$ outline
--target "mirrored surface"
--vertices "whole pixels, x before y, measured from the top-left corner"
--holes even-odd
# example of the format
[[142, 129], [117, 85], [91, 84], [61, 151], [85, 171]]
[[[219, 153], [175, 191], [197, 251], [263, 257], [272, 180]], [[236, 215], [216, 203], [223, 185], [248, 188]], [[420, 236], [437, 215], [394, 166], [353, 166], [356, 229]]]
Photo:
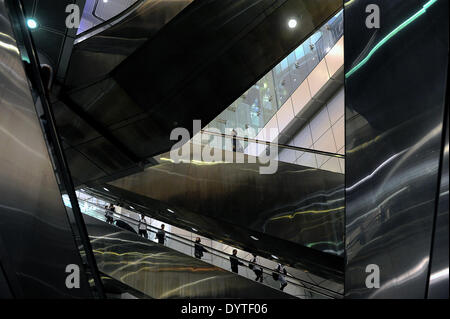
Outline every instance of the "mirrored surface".
[[[446, 88], [448, 57], [448, 1], [372, 1], [380, 7], [383, 16], [381, 28], [368, 31], [365, 24], [364, 7], [366, 2], [346, 1], [344, 22], [346, 31], [345, 52], [346, 96], [346, 259], [345, 289], [347, 298], [425, 298], [430, 257], [430, 251], [436, 204], [442, 138], [444, 99]], [[380, 270], [380, 289], [371, 289], [366, 286], [366, 266], [376, 264]]]

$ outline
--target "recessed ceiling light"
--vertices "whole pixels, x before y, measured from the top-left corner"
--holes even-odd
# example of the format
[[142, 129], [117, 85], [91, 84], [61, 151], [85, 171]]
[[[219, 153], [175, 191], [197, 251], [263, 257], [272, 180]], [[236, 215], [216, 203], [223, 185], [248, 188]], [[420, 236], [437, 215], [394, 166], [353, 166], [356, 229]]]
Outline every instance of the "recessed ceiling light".
[[175, 213], [173, 210], [169, 209], [166, 210], [171, 213]]
[[27, 19], [27, 26], [31, 29], [36, 29], [38, 25], [36, 20], [35, 20], [31, 18], [29, 19]]
[[289, 28], [293, 29], [294, 28], [297, 26], [297, 20], [292, 18], [292, 19], [289, 20], [288, 23]]
[[104, 190], [109, 192], [109, 189], [105, 188], [104, 186], [103, 188]]
[[259, 240], [259, 239], [253, 236], [250, 236], [250, 238], [256, 241]]
[[278, 260], [278, 257], [277, 257], [273, 255], [271, 255], [274, 259]]
[[199, 231], [197, 229], [193, 228], [191, 229], [195, 232]]
[[130, 206], [131, 209], [136, 209], [132, 206]]
[[107, 3], [109, 1], [107, 0], [103, 0], [104, 3]]

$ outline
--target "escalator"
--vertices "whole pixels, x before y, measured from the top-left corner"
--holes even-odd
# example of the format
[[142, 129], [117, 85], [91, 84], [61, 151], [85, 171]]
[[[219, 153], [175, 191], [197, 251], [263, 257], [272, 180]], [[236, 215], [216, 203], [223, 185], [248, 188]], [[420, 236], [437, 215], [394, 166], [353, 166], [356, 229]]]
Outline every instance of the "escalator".
[[[258, 293], [262, 291], [261, 286], [256, 287], [257, 292], [250, 292], [253, 288], [254, 282], [242, 283], [240, 278], [236, 280], [233, 274], [223, 274], [223, 270], [217, 269], [208, 265], [203, 265], [200, 261], [188, 259], [184, 256], [178, 256], [176, 253], [158, 246], [151, 245], [147, 242], [141, 243], [140, 238], [128, 231], [118, 229], [113, 226], [86, 217], [85, 220], [91, 237], [94, 250], [97, 254], [102, 256], [107, 255], [104, 259], [100, 259], [100, 256], [96, 256], [98, 264], [101, 265], [100, 269], [105, 275], [122, 282], [127, 278], [140, 275], [143, 270], [147, 270], [146, 266], [143, 268], [137, 267], [132, 271], [126, 271], [122, 273], [123, 268], [120, 264], [125, 264], [125, 266], [138, 266], [143, 260], [135, 259], [127, 259], [133, 252], [137, 252], [134, 257], [146, 255], [142, 258], [150, 259], [149, 264], [158, 265], [158, 258], [162, 256], [163, 264], [169, 265], [174, 260], [179, 260], [178, 265], [175, 261], [175, 267], [166, 269], [162, 267], [151, 268], [159, 274], [155, 277], [160, 277], [161, 272], [167, 272], [166, 281], [175, 282], [174, 286], [154, 285], [154, 280], [155, 274], [150, 274], [152, 285], [149, 289], [138, 286], [144, 281], [139, 278], [135, 279], [137, 287], [132, 288], [141, 291], [145, 290], [145, 293], [154, 298], [167, 298], [187, 296], [194, 297], [240, 297], [249, 294], [253, 296], [260, 297]], [[28, 37], [28, 33], [22, 32], [26, 35], [25, 40], [26, 49], [30, 55], [31, 64], [33, 68], [29, 73], [33, 73], [32, 89], [38, 90], [39, 102], [44, 105], [37, 104], [38, 111], [43, 112], [38, 107], [43, 107], [44, 114], [40, 117], [43, 131], [46, 132], [51, 130], [50, 134], [51, 140], [48, 140], [48, 148], [52, 155], [52, 159], [58, 159], [54, 168], [58, 178], [64, 178], [64, 183], [59, 186], [61, 191], [69, 192], [69, 196], [73, 196], [74, 191], [72, 181], [68, 172], [64, 157], [61, 152], [58, 137], [58, 133], [54, 128], [52, 114], [49, 110], [46, 91], [41, 79], [39, 77], [39, 65], [35, 54], [33, 45]], [[82, 230], [78, 233], [74, 231], [74, 236], [82, 238], [82, 243], [79, 247], [84, 246], [86, 257], [91, 268], [92, 273], [96, 273], [95, 264], [89, 260], [91, 252], [89, 242], [84, 236]], [[74, 207], [74, 214], [77, 226], [84, 231], [82, 217], [81, 220], [75, 204]], [[173, 274], [180, 270], [184, 271], [186, 266], [190, 270], [199, 270], [192, 275], [181, 274]], [[222, 276], [222, 280], [217, 282], [223, 285], [217, 289], [216, 285], [208, 285], [214, 278]], [[108, 129], [95, 127], [97, 131], [99, 130], [107, 135], [105, 138], [109, 138], [114, 137]], [[65, 87], [63, 85], [60, 89], [60, 97], [66, 98], [71, 96], [64, 91]], [[264, 293], [264, 296], [270, 296], [270, 298], [276, 298], [277, 292], [272, 289], [272, 293]], [[66, 138], [63, 142], [64, 147], [72, 147]], [[213, 273], [213, 279], [210, 280], [208, 276], [206, 280], [202, 276]], [[103, 154], [97, 150], [91, 150], [93, 154], [100, 156]], [[122, 148], [119, 147], [119, 152], [126, 150], [126, 144], [121, 144]], [[116, 157], [115, 153], [108, 152], [109, 159]], [[53, 93], [52, 98], [55, 106], [58, 103]], [[75, 173], [74, 175], [76, 183], [80, 181]], [[158, 165], [157, 159], [153, 159], [153, 164]], [[108, 238], [112, 234], [118, 235], [118, 237]], [[86, 113], [80, 112], [76, 112], [77, 116]], [[211, 218], [217, 224], [222, 223]], [[73, 198], [71, 198], [72, 203], [76, 203]], [[187, 287], [193, 287], [193, 289], [184, 289]], [[130, 279], [129, 285], [134, 282]], [[107, 192], [106, 186], [102, 188]], [[134, 244], [140, 245], [138, 249]], [[20, 25], [23, 32], [24, 26]], [[76, 126], [77, 120], [73, 119]], [[111, 170], [112, 174], [117, 172]], [[145, 164], [144, 161], [138, 164]], [[243, 228], [243, 232], [248, 231]], [[305, 255], [309, 254], [305, 250]], [[111, 260], [110, 256], [115, 256]], [[143, 264], [148, 264], [146, 260]], [[228, 226], [224, 225], [225, 230]], [[94, 122], [88, 122], [89, 125]], [[93, 186], [91, 189], [97, 189]], [[110, 73], [115, 76], [114, 72]], [[160, 201], [159, 205], [163, 205]], [[325, 267], [329, 267], [328, 263]], [[102, 285], [98, 285], [99, 289]], [[55, 113], [57, 113], [57, 107]]]
[[84, 217], [93, 250], [99, 270], [107, 276], [141, 293], [150, 298], [160, 299], [183, 298], [249, 298], [268, 299], [293, 298], [292, 296], [204, 262], [143, 238], [132, 232], [109, 224], [87, 215]]
[[[227, 176], [236, 178], [225, 183], [224, 187], [231, 186], [228, 193], [220, 189], [214, 194], [207, 191], [214, 189], [203, 185], [202, 179], [218, 168], [199, 165], [175, 166], [158, 160], [177, 142], [169, 138], [175, 127], [185, 127], [193, 136], [192, 120], [200, 119], [205, 126], [259, 79], [281, 61], [316, 30], [340, 10], [342, 4], [336, 0], [316, 1], [222, 0], [198, 1], [141, 1], [135, 3], [125, 16], [115, 17], [121, 20], [107, 28], [101, 24], [102, 31], [89, 30], [82, 34], [73, 49], [64, 79], [54, 85], [51, 95], [53, 109], [74, 182], [78, 185], [87, 185], [104, 196], [113, 195], [120, 201], [144, 207], [149, 215], [165, 220], [175, 219], [156, 207], [172, 205], [177, 213], [175, 224], [198, 228], [207, 235], [269, 256], [281, 247], [280, 257], [282, 261], [337, 280], [342, 280], [343, 260], [339, 255], [342, 250], [343, 214], [343, 176], [283, 163], [280, 174], [262, 179], [255, 176], [256, 167], [241, 165], [224, 165], [210, 183], [218, 184]], [[143, 180], [149, 174], [168, 181], [163, 197], [134, 187], [125, 187], [119, 178], [134, 179], [139, 175]], [[207, 194], [201, 208], [190, 204], [200, 202], [196, 193], [188, 193], [186, 188], [172, 187], [179, 184], [171, 170], [189, 179], [194, 178], [199, 194]], [[245, 185], [251, 190], [250, 198], [266, 199], [255, 205], [240, 196]], [[288, 180], [293, 191], [281, 199], [277, 194], [278, 189], [285, 186]], [[304, 207], [314, 211], [331, 211], [332, 214], [296, 214]], [[300, 27], [289, 29], [287, 20], [297, 18]], [[249, 232], [259, 239], [258, 244], [249, 239]], [[239, 179], [240, 175], [251, 182], [246, 184]]]
[[[343, 175], [281, 163], [282, 171], [273, 176], [262, 179], [255, 174], [257, 167], [242, 165], [207, 166], [203, 165], [171, 165], [160, 160], [175, 141], [170, 141], [170, 133], [174, 127], [186, 127], [192, 136], [192, 119], [202, 119], [203, 126], [219, 114], [247, 89], [291, 52], [340, 9], [340, 3], [333, 1], [283, 1], [275, 3], [268, 1], [197, 1], [177, 7], [153, 7], [144, 0], [120, 22], [90, 37], [82, 34], [83, 39], [74, 48], [65, 81], [54, 104], [54, 109], [75, 184], [86, 185], [103, 196], [114, 195], [117, 201], [142, 206], [149, 216], [157, 216], [160, 220], [172, 221], [181, 227], [195, 227], [211, 237], [251, 249], [267, 256], [283, 247], [279, 255], [285, 263], [342, 281], [343, 267]], [[149, 29], [142, 22], [167, 11], [170, 17]], [[301, 28], [288, 30], [286, 22], [294, 14], [300, 20]], [[260, 200], [256, 205], [242, 196], [244, 187], [249, 187], [252, 198]], [[175, 176], [182, 176], [196, 185], [197, 192], [189, 191], [190, 183], [180, 183]], [[145, 180], [154, 182], [159, 188], [150, 191], [141, 183]], [[278, 196], [279, 187], [291, 188], [283, 199]], [[176, 216], [158, 207], [172, 205]], [[247, 235], [253, 232], [260, 239], [257, 244]], [[208, 186], [204, 185], [205, 176], [212, 176]]]
[[[160, 271], [141, 266], [146, 265], [151, 267], [151, 262], [147, 264], [147, 259], [144, 252], [152, 247], [163, 247], [150, 239], [156, 240], [157, 228], [147, 224], [148, 240], [135, 239], [137, 232], [133, 229], [138, 229], [139, 221], [125, 214], [114, 212], [115, 226], [120, 222], [128, 225], [124, 231], [114, 227], [104, 222], [106, 210], [91, 202], [79, 199], [80, 204], [83, 209], [94, 252], [100, 269], [106, 277], [110, 277], [110, 281], [117, 280], [123, 284], [127, 284], [136, 289], [136, 285], [132, 279], [124, 279], [129, 276], [133, 277], [135, 272]], [[317, 284], [311, 276], [303, 274], [304, 279], [293, 276], [290, 272], [286, 276], [288, 286], [284, 291], [290, 295], [301, 298], [327, 299], [332, 298], [342, 298], [341, 294], [334, 289], [330, 289], [325, 283]], [[193, 253], [194, 242], [187, 238], [166, 230], [166, 238], [164, 246], [171, 251], [176, 251], [186, 255], [194, 257]], [[221, 269], [229, 270], [229, 255], [219, 243], [205, 246], [207, 257], [203, 258], [209, 266], [213, 265]], [[266, 265], [259, 263], [263, 270], [263, 280], [259, 285], [279, 290], [279, 282], [273, 280], [272, 275], [273, 270]], [[239, 267], [239, 277], [244, 277], [254, 282], [254, 272], [247, 267], [249, 261], [239, 258], [246, 266]], [[129, 244], [130, 237], [134, 241], [143, 245], [136, 254], [136, 248], [131, 249]], [[135, 265], [131, 259], [137, 256], [145, 256], [145, 262]], [[116, 232], [105, 235], [99, 229], [104, 229], [107, 225], [114, 228]], [[156, 292], [158, 288], [152, 287], [150, 296], [161, 296], [162, 291]], [[118, 271], [115, 262], [119, 262], [123, 267]], [[141, 287], [136, 290], [143, 292], [150, 289]], [[132, 255], [129, 260], [123, 257]], [[182, 260], [190, 260], [185, 258]]]
[[218, 162], [214, 163], [192, 161], [175, 164], [170, 159], [170, 154], [163, 154], [156, 158], [158, 164], [148, 167], [143, 171], [106, 184], [88, 185], [83, 190], [95, 196], [128, 208], [134, 208], [149, 216], [184, 229], [197, 229], [199, 234], [215, 239], [271, 259], [275, 252], [276, 257], [284, 263], [339, 282], [342, 281], [343, 269], [342, 247], [344, 226], [344, 175], [341, 174], [274, 160], [278, 168], [275, 174], [263, 175], [259, 174], [259, 163], [248, 163], [251, 156], [245, 155], [245, 163]]
[[[199, 119], [206, 125], [268, 71], [284, 58], [300, 43], [340, 9], [341, 2], [336, 0], [306, 1], [287, 0], [279, 1], [259, 0], [181, 1], [138, 1], [130, 12], [116, 24], [91, 36], [82, 33], [83, 40], [74, 46], [67, 71], [63, 80], [55, 84], [52, 92], [53, 108], [75, 184], [110, 180], [141, 170], [143, 166], [154, 164], [150, 157], [168, 151], [175, 142], [170, 139], [170, 133], [176, 127], [185, 127], [192, 133], [192, 120]], [[300, 28], [288, 29], [287, 18], [297, 17]]]

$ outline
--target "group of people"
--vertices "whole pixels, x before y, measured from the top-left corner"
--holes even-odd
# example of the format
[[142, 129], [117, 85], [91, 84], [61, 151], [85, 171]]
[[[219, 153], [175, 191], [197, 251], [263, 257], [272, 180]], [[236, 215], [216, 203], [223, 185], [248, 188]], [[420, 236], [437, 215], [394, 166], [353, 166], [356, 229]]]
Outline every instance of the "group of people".
[[[287, 274], [285, 267], [278, 262], [277, 268], [273, 271], [273, 279], [280, 282], [280, 290], [283, 291], [287, 284], [285, 277]], [[249, 262], [248, 268], [252, 269], [256, 276], [255, 281], [263, 282], [263, 268], [258, 263], [257, 255], [253, 254], [253, 259]], [[238, 259], [237, 255], [237, 251], [235, 248], [232, 252], [232, 256], [230, 256], [231, 270], [236, 273], [238, 273], [238, 265], [245, 266], [245, 264]]]
[[[284, 266], [279, 263], [272, 273], [273, 279], [280, 282], [280, 290], [283, 290], [288, 284], [285, 278], [287, 272]], [[248, 266], [256, 275], [255, 281], [263, 283], [263, 270], [262, 266], [258, 264], [258, 260], [257, 255], [253, 254], [253, 257], [249, 263]], [[246, 266], [243, 262], [241, 262], [237, 256], [237, 250], [234, 249], [230, 258], [230, 262], [231, 270], [235, 273], [239, 273], [239, 266]], [[194, 256], [201, 260], [205, 253], [209, 253], [202, 244], [200, 237], [197, 237], [194, 244]], [[142, 213], [138, 223], [138, 231], [139, 235], [147, 239], [148, 239], [147, 227], [147, 223], [144, 215]], [[158, 243], [164, 245], [166, 240], [165, 226], [163, 223], [155, 235]], [[111, 224], [113, 223], [113, 213], [115, 212], [114, 205], [111, 204], [105, 207], [106, 211], [105, 217], [107, 222]]]
[[105, 210], [106, 212], [105, 214], [106, 222], [110, 224], [113, 224], [114, 221], [113, 216], [114, 218], [115, 206], [112, 204], [108, 204], [110, 205], [105, 206]]
[[[283, 291], [287, 284], [285, 277], [287, 274], [285, 267], [279, 263], [274, 271], [273, 276], [275, 280], [280, 282], [280, 290]], [[253, 254], [252, 253], [253, 257], [248, 266], [254, 272], [256, 276], [255, 281], [263, 282], [263, 267], [258, 264], [258, 260], [257, 255]], [[232, 254], [230, 257], [230, 264], [231, 270], [235, 273], [239, 273], [239, 266], [247, 266], [242, 262], [241, 262], [237, 256], [237, 250], [233, 248]], [[201, 241], [198, 236], [195, 241], [194, 250], [194, 254], [196, 258], [201, 259], [204, 253], [208, 252], [202, 244], [201, 246]]]
[[[138, 229], [139, 235], [147, 239], [148, 239], [147, 226], [148, 228], [147, 223], [143, 214], [142, 213], [139, 221], [138, 224]], [[155, 236], [158, 241], [158, 243], [164, 245], [165, 241], [166, 241], [165, 224], [161, 224], [160, 228], [157, 232]]]
[[[138, 234], [143, 237], [147, 239], [149, 238], [147, 230], [147, 222], [144, 215], [142, 213], [138, 223]], [[105, 206], [105, 214], [106, 222], [110, 224], [114, 224], [114, 220], [113, 218], [115, 210], [115, 206], [112, 204], [108, 204], [110, 205]], [[164, 244], [166, 240], [165, 227], [164, 223], [163, 225], [162, 223], [161, 227], [156, 234], [156, 238], [157, 238], [159, 244]]]

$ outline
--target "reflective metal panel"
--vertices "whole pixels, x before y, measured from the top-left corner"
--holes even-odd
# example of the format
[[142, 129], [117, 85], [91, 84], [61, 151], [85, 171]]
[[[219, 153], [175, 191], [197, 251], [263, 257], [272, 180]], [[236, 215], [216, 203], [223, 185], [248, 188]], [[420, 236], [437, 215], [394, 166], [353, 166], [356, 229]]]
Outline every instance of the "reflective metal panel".
[[64, 84], [70, 88], [85, 86], [93, 83], [103, 78], [107, 75], [125, 59], [130, 56], [133, 52], [156, 35], [158, 31], [162, 28], [188, 5], [193, 1], [191, 0], [147, 0], [137, 6], [124, 20], [108, 29], [85, 40], [76, 44], [71, 55], [69, 68], [67, 72], [67, 76]]
[[[244, 163], [205, 162], [197, 161], [176, 164], [171, 162], [169, 154], [159, 156], [159, 164], [149, 167], [143, 172], [128, 176], [106, 184], [92, 185], [96, 196], [118, 203], [127, 203], [150, 216], [185, 229], [194, 229], [208, 238], [216, 239], [272, 259], [274, 254], [284, 262], [300, 269], [306, 269], [326, 278], [342, 279], [343, 259], [337, 255], [342, 254], [343, 236], [343, 189], [344, 175], [277, 161], [278, 169], [274, 175], [259, 175], [259, 164], [248, 163], [250, 156], [245, 155]], [[221, 153], [233, 153], [220, 150]]]
[[67, 273], [65, 272], [67, 264], [76, 264], [81, 266], [81, 259], [76, 246], [57, 184], [39, 122], [37, 117], [17, 45], [11, 27], [4, 0], [0, 0], [0, 142], [1, 149], [0, 160], [0, 242], [3, 247], [0, 258], [8, 263], [8, 268], [3, 267], [4, 274], [9, 280], [16, 279], [20, 286], [20, 291], [14, 291], [15, 296], [21, 298], [58, 298], [89, 297], [90, 293], [87, 281], [82, 272], [80, 289], [68, 289], [65, 284]]
[[9, 287], [9, 283], [7, 281], [6, 276], [5, 276], [2, 268], [1, 261], [0, 262], [0, 299], [8, 299], [13, 297], [12, 294], [12, 293]]
[[268, 299], [291, 298], [293, 297], [275, 289], [260, 284], [253, 281], [163, 246], [144, 239], [133, 233], [113, 226], [89, 216], [84, 216], [97, 262], [100, 270], [108, 275], [153, 298], [161, 299], [178, 298], [245, 298]]
[[[108, 184], [106, 192], [103, 187], [84, 189], [95, 196], [104, 199], [109, 202], [127, 204], [136, 208], [139, 212], [156, 219], [181, 228], [194, 231], [200, 235], [222, 242], [249, 252], [254, 252], [258, 255], [270, 259], [274, 259], [274, 255], [283, 264], [310, 272], [327, 279], [333, 280], [341, 283], [343, 279], [343, 258], [316, 250], [252, 230], [244, 226], [239, 226], [225, 221], [194, 213], [180, 207], [175, 207], [162, 202], [115, 187]], [[252, 237], [259, 238], [256, 242]]]
[[[61, 91], [53, 91], [60, 101], [54, 105], [58, 125], [66, 143], [79, 152], [72, 152], [74, 162], [81, 163], [87, 160], [104, 171], [103, 176], [129, 168], [127, 161], [111, 164], [111, 156], [100, 154], [111, 148], [109, 142], [113, 140], [125, 147], [135, 162], [166, 151], [175, 143], [169, 139], [173, 127], [183, 126], [191, 130], [193, 119], [201, 119], [205, 125], [287, 55], [316, 29], [339, 10], [342, 4], [339, 0], [306, 1], [284, 0], [275, 2], [271, 0], [226, 0], [204, 1], [164, 1], [147, 1], [113, 27], [77, 44], [72, 56], [66, 80]], [[298, 27], [293, 29], [288, 28], [288, 19], [291, 15], [298, 18]], [[109, 141], [103, 141], [96, 131], [99, 127], [110, 135]], [[68, 110], [79, 109], [86, 115], [84, 119]], [[93, 181], [97, 175], [91, 179], [76, 175], [76, 179], [84, 182]], [[87, 117], [96, 121], [91, 127], [84, 125]], [[93, 158], [90, 150], [97, 150], [100, 158]]]
[[[260, 164], [248, 163], [251, 156], [245, 156], [245, 164], [234, 163], [193, 161], [189, 163], [172, 163], [169, 154], [161, 155], [161, 164], [149, 167], [145, 171], [108, 183], [122, 189], [204, 216], [223, 221], [319, 250], [338, 255], [343, 255], [344, 175], [283, 162], [277, 162], [277, 171], [273, 174], [261, 175], [259, 171]], [[231, 152], [219, 150], [224, 159]]]
[[[345, 295], [349, 298], [425, 298], [426, 291], [437, 186], [443, 121], [443, 113], [448, 61], [448, 1], [387, 1], [376, 0], [372, 1], [347, 1], [345, 8], [345, 19], [346, 129], [346, 252]], [[381, 12], [381, 29], [367, 29], [365, 8], [368, 3], [378, 4]], [[366, 286], [366, 267], [370, 264], [378, 265], [380, 272], [380, 288], [370, 288]]]
[[428, 292], [428, 298], [433, 298], [448, 299], [449, 295], [449, 123], [448, 112], [447, 110], [446, 125], [446, 139], [443, 152], [443, 156], [441, 169], [439, 197], [439, 201], [436, 215], [434, 239], [433, 243], [430, 274]]

